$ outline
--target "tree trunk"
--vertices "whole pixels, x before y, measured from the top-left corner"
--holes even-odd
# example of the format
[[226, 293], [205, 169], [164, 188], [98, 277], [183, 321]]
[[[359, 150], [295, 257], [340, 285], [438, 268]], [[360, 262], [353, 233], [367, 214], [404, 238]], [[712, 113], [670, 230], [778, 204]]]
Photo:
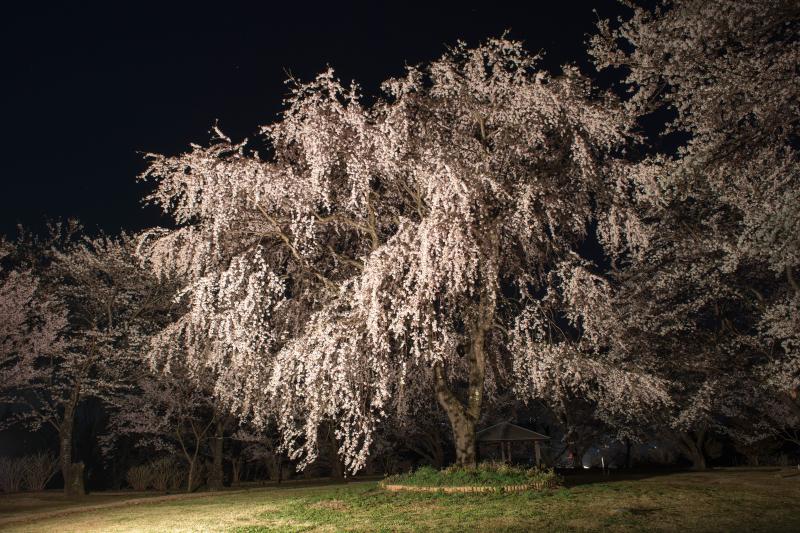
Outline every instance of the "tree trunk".
[[466, 353], [469, 370], [466, 404], [462, 403], [449, 388], [442, 364], [434, 364], [435, 393], [439, 404], [445, 411], [452, 427], [456, 452], [456, 464], [463, 466], [475, 466], [477, 462], [476, 443], [476, 425], [480, 417], [484, 390], [486, 366], [485, 339], [486, 333], [491, 329], [494, 319], [494, 298], [487, 287], [481, 291], [478, 315], [475, 320], [468, 328], [469, 345]]
[[84, 476], [84, 467], [83, 463], [72, 463], [73, 449], [74, 416], [79, 392], [77, 389], [72, 394], [71, 399], [65, 407], [64, 417], [59, 429], [59, 457], [62, 475], [64, 480], [64, 492], [66, 496], [71, 497], [81, 496], [85, 495]]
[[692, 450], [690, 458], [692, 462], [691, 470], [706, 470], [707, 466], [705, 457], [702, 451], [698, 450]]
[[283, 481], [283, 457], [281, 453], [274, 451], [272, 451], [265, 457], [264, 462], [267, 480], [271, 481], [275, 481], [279, 484]]
[[456, 448], [456, 461], [458, 465], [471, 467], [476, 465], [477, 461], [475, 437], [475, 421], [468, 417], [458, 417], [454, 419], [451, 417], [451, 423], [453, 427], [455, 448]]
[[187, 478], [187, 493], [193, 492], [194, 488], [196, 472], [196, 467], [197, 459], [196, 454], [189, 459], [189, 468]]
[[187, 492], [191, 492], [192, 484], [193, 486], [195, 464], [194, 460], [190, 460], [189, 463], [189, 467], [187, 477]]
[[200, 446], [200, 440], [198, 439], [195, 444], [194, 450], [192, 455], [189, 455], [185, 450], [185, 455], [189, 465], [189, 469], [187, 479], [187, 492], [190, 493], [200, 486], [197, 479], [199, 473], [198, 470], [198, 458]]
[[691, 470], [707, 470], [707, 465], [705, 456], [703, 449], [705, 438], [705, 429], [700, 429], [692, 434], [688, 433], [680, 433], [679, 440], [682, 449], [687, 458], [692, 462]]
[[243, 463], [241, 455], [231, 459], [232, 472], [231, 481], [231, 487], [239, 486], [242, 478], [242, 471]]
[[632, 448], [632, 444], [630, 439], [626, 437], [625, 442], [626, 451], [625, 454], [625, 468], [630, 469], [633, 465]]
[[328, 443], [330, 450], [330, 458], [331, 470], [330, 475], [333, 480], [342, 481], [345, 479], [345, 466], [339, 455], [339, 446], [332, 426], [327, 426]]
[[571, 444], [568, 448], [569, 452], [573, 458], [573, 468], [577, 469], [581, 469], [583, 466], [583, 457], [585, 453], [585, 449], [575, 444]]
[[[450, 390], [446, 382], [440, 365], [435, 365], [434, 370], [436, 395], [439, 405], [443, 408], [449, 419], [453, 434], [456, 453], [456, 464], [463, 466], [475, 466], [476, 460], [475, 426], [478, 418], [473, 415], [473, 411], [465, 407]], [[473, 405], [477, 405], [477, 411], [480, 412], [480, 398], [483, 384], [481, 382], [481, 392], [474, 391], [471, 386], [468, 392], [471, 399], [477, 397], [477, 402], [469, 402]]]
[[224, 430], [224, 422], [219, 418], [216, 423], [216, 429], [212, 444], [212, 453], [213, 459], [211, 468], [208, 479], [208, 488], [212, 491], [218, 491], [223, 489], [224, 483], [223, 458]]
[[121, 490], [125, 479], [126, 472], [125, 467], [130, 464], [130, 442], [127, 438], [122, 440], [122, 444], [118, 446], [112, 462], [112, 490]]
[[345, 477], [345, 469], [344, 465], [339, 457], [337, 452], [335, 450], [332, 457], [331, 476], [332, 480], [340, 481], [344, 481]]
[[456, 454], [456, 464], [463, 466], [475, 466], [477, 461], [476, 446], [476, 425], [480, 417], [483, 397], [486, 361], [484, 346], [485, 334], [490, 326], [494, 311], [485, 311], [486, 306], [482, 306], [482, 316], [477, 325], [472, 329], [471, 344], [468, 351], [469, 377], [466, 406], [461, 402], [450, 389], [445, 378], [442, 364], [434, 365], [435, 391], [438, 403], [444, 410], [452, 427]]
[[[444, 363], [440, 362], [433, 365], [435, 395], [439, 404], [446, 413], [452, 429], [456, 453], [456, 464], [473, 468], [477, 463], [476, 434], [476, 425], [480, 418], [484, 392], [487, 357], [485, 346], [486, 336], [494, 326], [496, 301], [495, 288], [496, 279], [483, 279], [480, 287], [475, 308], [476, 312], [474, 316], [465, 317], [466, 349], [465, 353], [468, 370], [468, 380], [465, 401], [461, 401], [450, 388], [445, 375]], [[496, 227], [488, 228], [483, 245], [487, 258], [497, 258], [499, 253], [499, 239]]]

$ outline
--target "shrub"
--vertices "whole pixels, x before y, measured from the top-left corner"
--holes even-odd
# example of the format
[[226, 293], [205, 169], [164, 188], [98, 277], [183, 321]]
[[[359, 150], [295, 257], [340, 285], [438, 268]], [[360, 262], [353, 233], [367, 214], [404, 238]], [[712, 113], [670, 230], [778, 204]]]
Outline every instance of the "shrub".
[[500, 487], [512, 485], [527, 485], [539, 488], [550, 488], [556, 486], [561, 482], [552, 469], [525, 468], [509, 465], [504, 463], [484, 462], [475, 467], [465, 467], [454, 465], [442, 470], [437, 470], [429, 466], [424, 466], [411, 473], [386, 477], [386, 483], [405, 485], [433, 487], [460, 486], [479, 486]]
[[175, 461], [172, 457], [164, 457], [151, 463], [151, 472], [152, 478], [151, 485], [155, 490], [165, 492], [169, 490], [178, 490], [182, 482], [182, 477], [178, 482], [178, 487], [173, 486], [176, 475], [178, 475], [179, 468]]
[[15, 492], [19, 492], [21, 489], [25, 471], [25, 458], [2, 457], [0, 460], [0, 489], [7, 493]]
[[[194, 492], [196, 490], [206, 482], [207, 475], [208, 473], [208, 469], [205, 463], [199, 461], [196, 463], [192, 486], [187, 488], [190, 492]], [[188, 480], [188, 466], [185, 474]]]
[[186, 488], [185, 487], [187, 477], [187, 472], [185, 468], [182, 464], [176, 462], [175, 464], [169, 480], [169, 491], [178, 491]]
[[150, 487], [153, 479], [153, 470], [151, 465], [139, 465], [141, 466], [136, 466], [129, 469], [126, 478], [129, 484], [134, 490], [143, 491]]
[[37, 491], [42, 491], [58, 469], [58, 460], [51, 452], [40, 452], [39, 453], [26, 456], [23, 460], [24, 465], [23, 474], [23, 481], [24, 485], [28, 490]]

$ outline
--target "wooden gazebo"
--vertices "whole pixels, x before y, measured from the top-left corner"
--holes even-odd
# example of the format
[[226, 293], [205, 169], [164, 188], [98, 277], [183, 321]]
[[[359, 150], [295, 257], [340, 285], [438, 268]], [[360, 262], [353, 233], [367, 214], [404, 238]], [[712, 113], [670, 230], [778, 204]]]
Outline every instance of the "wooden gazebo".
[[538, 465], [542, 464], [540, 443], [550, 440], [550, 437], [516, 425], [509, 422], [502, 422], [486, 428], [476, 433], [476, 440], [478, 444], [498, 444], [500, 447], [502, 461], [511, 461], [511, 446], [513, 442], [529, 442], [533, 443], [535, 464]]

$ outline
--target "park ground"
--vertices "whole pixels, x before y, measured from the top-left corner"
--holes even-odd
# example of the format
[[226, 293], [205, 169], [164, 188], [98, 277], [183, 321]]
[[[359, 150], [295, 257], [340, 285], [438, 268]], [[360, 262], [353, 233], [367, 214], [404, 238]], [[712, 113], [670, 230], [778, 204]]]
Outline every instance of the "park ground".
[[797, 470], [775, 469], [726, 469], [699, 473], [681, 472], [630, 475], [598, 473], [566, 476], [566, 487], [542, 493], [486, 494], [437, 494], [393, 493], [382, 490], [375, 481], [361, 481], [344, 484], [285, 485], [224, 492], [166, 496], [153, 493], [97, 493], [76, 501], [65, 500], [60, 494], [47, 492], [0, 496], [0, 531], [118, 532], [215, 531], [246, 533], [281, 531], [331, 532], [336, 531], [572, 531], [763, 531], [767, 532], [800, 531], [800, 475]]

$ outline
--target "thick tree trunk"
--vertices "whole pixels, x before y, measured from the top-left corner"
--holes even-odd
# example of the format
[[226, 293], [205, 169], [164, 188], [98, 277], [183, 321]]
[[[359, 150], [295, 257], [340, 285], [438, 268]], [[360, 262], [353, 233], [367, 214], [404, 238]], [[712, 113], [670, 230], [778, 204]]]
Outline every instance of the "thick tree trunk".
[[435, 393], [439, 404], [445, 411], [452, 427], [456, 454], [456, 464], [463, 466], [475, 466], [477, 462], [476, 443], [476, 425], [480, 417], [484, 390], [486, 365], [485, 336], [492, 326], [494, 318], [494, 301], [486, 290], [482, 290], [478, 316], [469, 329], [469, 344], [467, 352], [469, 371], [466, 404], [462, 403], [450, 389], [444, 374], [443, 366], [439, 364], [434, 366]]
[[575, 444], [571, 444], [573, 445], [568, 446], [569, 453], [572, 454], [573, 460], [573, 467], [580, 470], [583, 466], [583, 457], [585, 454], [585, 448], [582, 447]]
[[[452, 428], [456, 453], [456, 464], [463, 466], [475, 466], [477, 459], [476, 455], [475, 428], [478, 417], [473, 415], [469, 409], [465, 408], [450, 390], [445, 380], [441, 367], [437, 365], [434, 369], [436, 397], [439, 403], [446, 413]], [[482, 391], [476, 394], [470, 394], [470, 397], [479, 397]], [[478, 400], [476, 411], [480, 412], [480, 400]], [[474, 393], [471, 389], [468, 393]]]
[[59, 458], [62, 474], [64, 481], [64, 494], [69, 497], [81, 496], [85, 495], [84, 476], [84, 467], [83, 463], [72, 463], [73, 449], [74, 415], [79, 392], [76, 387], [69, 402], [65, 407], [64, 417], [59, 429]]
[[459, 417], [451, 418], [451, 422], [453, 429], [457, 463], [462, 466], [475, 466], [477, 462], [477, 458], [475, 436], [475, 421], [470, 417], [461, 416]]
[[690, 458], [692, 462], [691, 470], [707, 470], [707, 465], [706, 460], [704, 454], [699, 450], [694, 450], [691, 454]]
[[208, 488], [212, 491], [218, 491], [223, 489], [224, 483], [223, 457], [224, 429], [224, 424], [222, 420], [217, 420], [216, 425], [216, 430], [212, 442], [212, 455], [213, 459], [208, 479]]
[[84, 467], [83, 463], [73, 463], [71, 459], [72, 457], [72, 424], [69, 428], [65, 428], [60, 436], [60, 454], [61, 470], [64, 481], [64, 492], [68, 497], [85, 496], [84, 475]]
[[707, 463], [703, 449], [706, 435], [705, 429], [701, 429], [691, 434], [682, 432], [679, 436], [679, 440], [682, 449], [687, 458], [692, 462], [691, 470], [707, 470]]

